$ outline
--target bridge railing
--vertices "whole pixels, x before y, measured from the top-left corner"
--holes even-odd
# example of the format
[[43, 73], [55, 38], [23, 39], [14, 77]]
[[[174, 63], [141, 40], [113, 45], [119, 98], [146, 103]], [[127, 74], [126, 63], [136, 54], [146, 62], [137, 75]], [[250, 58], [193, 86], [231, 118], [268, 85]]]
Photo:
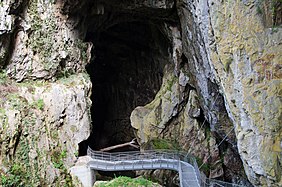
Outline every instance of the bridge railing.
[[117, 152], [109, 153], [107, 152], [95, 151], [88, 147], [87, 154], [89, 156], [95, 159], [103, 160], [108, 161], [119, 161], [138, 160], [159, 159], [168, 159], [179, 160], [187, 162], [192, 165], [196, 164], [194, 157], [184, 152], [168, 150], [149, 150], [141, 151]]
[[[88, 147], [87, 151], [87, 155], [93, 158], [94, 159], [114, 162], [121, 161], [145, 160], [160, 159], [167, 159], [178, 160], [178, 164], [180, 160], [190, 164], [194, 167], [197, 178], [200, 184], [200, 186], [207, 187], [213, 186], [218, 187], [229, 187], [227, 186], [234, 187], [243, 187], [240, 185], [238, 185], [226, 182], [211, 179], [207, 179], [207, 178], [201, 175], [195, 158], [191, 155], [184, 152], [173, 150], [149, 150], [141, 151], [117, 152], [111, 153], [107, 152], [95, 151]], [[181, 163], [180, 165], [177, 167], [181, 167]], [[180, 172], [181, 172], [181, 168], [180, 168]]]

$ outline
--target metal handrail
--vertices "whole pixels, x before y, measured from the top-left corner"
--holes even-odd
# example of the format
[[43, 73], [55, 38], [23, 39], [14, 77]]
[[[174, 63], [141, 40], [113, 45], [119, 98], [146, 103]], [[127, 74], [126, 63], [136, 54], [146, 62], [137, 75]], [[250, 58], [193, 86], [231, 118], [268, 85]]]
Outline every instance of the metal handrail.
[[[141, 164], [144, 164], [146, 161], [150, 160], [155, 163], [159, 162], [160, 166], [166, 159], [166, 161], [170, 160], [174, 162], [170, 164], [174, 165], [169, 167], [179, 171], [180, 178], [180, 182], [181, 186], [185, 186], [182, 184], [187, 184], [189, 180], [185, 182], [185, 177], [183, 176], [182, 167], [182, 163], [188, 163], [192, 167], [194, 172], [196, 176], [195, 181], [201, 186], [209, 186], [212, 184], [217, 184], [218, 186], [222, 185], [229, 186], [234, 186], [238, 187], [241, 185], [238, 185], [226, 182], [211, 179], [203, 178], [200, 173], [196, 160], [193, 156], [184, 152], [176, 150], [145, 150], [141, 152], [139, 151], [117, 152], [112, 153], [99, 151], [95, 151], [88, 147], [87, 151], [87, 155], [91, 157], [92, 159], [105, 161], [114, 163], [115, 164], [118, 162], [122, 164], [129, 162], [136, 161], [141, 161], [140, 165]], [[166, 164], [167, 168], [168, 168], [168, 163]], [[185, 185], [188, 186], [190, 185]]]
[[166, 159], [171, 159], [184, 161], [192, 165], [194, 165], [195, 161], [194, 157], [184, 152], [172, 150], [146, 150], [141, 152], [139, 151], [119, 152], [109, 153], [107, 152], [95, 151], [88, 147], [87, 151], [87, 155], [93, 158], [94, 159], [99, 159], [107, 161], [117, 161], [134, 160], [155, 159], [161, 159], [159, 158]]
[[[179, 171], [180, 179], [181, 179], [180, 183], [182, 187], [184, 185], [183, 184], [188, 182], [189, 181], [185, 181], [185, 177], [182, 177], [182, 164], [184, 163], [188, 163], [194, 170], [196, 169], [192, 166], [196, 164], [196, 161], [193, 156], [188, 154], [184, 152], [173, 150], [147, 150], [140, 152], [140, 151], [118, 152], [111, 153], [98, 151], [94, 151], [89, 146], [87, 150], [87, 155], [91, 157], [92, 159], [115, 163], [115, 165], [118, 161], [123, 167], [125, 163], [135, 161], [140, 161], [143, 169], [143, 164], [148, 160], [152, 161], [152, 166], [153, 168], [153, 164], [160, 164], [161, 167], [165, 167]], [[200, 179], [197, 175], [197, 174], [196, 170], [194, 172], [196, 176], [195, 180], [199, 184]], [[169, 162], [172, 162], [169, 168]], [[165, 164], [162, 162], [168, 162]], [[164, 164], [164, 166], [161, 165]]]

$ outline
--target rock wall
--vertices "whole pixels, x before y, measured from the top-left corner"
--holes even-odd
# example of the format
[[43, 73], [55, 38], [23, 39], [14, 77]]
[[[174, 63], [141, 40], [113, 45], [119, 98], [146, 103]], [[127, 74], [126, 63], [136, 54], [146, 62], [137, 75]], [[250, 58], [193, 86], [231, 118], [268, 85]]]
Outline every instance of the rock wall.
[[1, 46], [2, 56], [2, 60], [1, 65], [6, 67], [7, 72], [9, 76], [17, 81], [21, 81], [25, 79], [50, 79], [61, 74], [80, 72], [84, 70], [85, 63], [89, 57], [87, 51], [91, 46], [83, 43], [81, 40], [79, 31], [74, 27], [76, 27], [75, 23], [70, 21], [67, 16], [61, 13], [63, 5], [61, 2], [49, 1], [45, 2], [34, 0], [22, 2], [5, 1], [1, 2], [4, 20], [1, 38], [5, 41]]
[[[195, 87], [199, 96], [200, 105], [210, 126], [212, 132], [216, 133], [216, 137], [225, 140], [231, 146], [224, 151], [227, 156], [222, 163], [225, 168], [234, 167], [239, 161], [228, 163], [231, 152], [237, 149], [249, 180], [256, 186], [281, 186], [281, 180], [281, 71], [281, 29], [278, 25], [276, 12], [281, 11], [281, 4], [273, 1], [258, 2], [254, 1], [194, 1], [177, 1], [176, 5], [181, 23], [183, 53], [187, 59], [188, 78], [190, 85]], [[157, 102], [161, 99], [170, 98], [169, 95], [180, 95], [177, 81], [181, 74], [176, 76], [175, 87], [172, 92], [163, 92], [162, 87], [159, 93], [165, 97], [157, 96], [155, 100], [144, 107], [136, 107], [131, 116], [132, 124], [138, 131], [140, 139], [145, 142], [149, 141], [157, 137], [165, 136], [164, 129], [170, 128], [175, 120], [181, 126], [177, 109], [181, 103], [178, 98], [170, 99], [170, 102]], [[178, 143], [181, 138], [182, 131], [171, 137], [176, 137]], [[184, 124], [192, 128], [193, 122], [186, 121]], [[261, 5], [265, 8], [263, 13], [257, 12]], [[269, 14], [271, 5], [274, 12]], [[164, 78], [164, 84], [168, 81]], [[196, 133], [197, 137], [202, 133]], [[193, 154], [198, 156], [199, 152]], [[271, 28], [266, 27], [271, 24]], [[212, 163], [217, 163], [213, 159]], [[236, 177], [231, 180], [236, 181]], [[187, 143], [188, 138], [184, 139]]]
[[[32, 81], [21, 83], [15, 83], [7, 78], [1, 80], [0, 89], [1, 90], [0, 115], [1, 129], [0, 127], [1, 136], [0, 143], [1, 149], [0, 156], [2, 183], [6, 177], [7, 182], [14, 182], [16, 186], [21, 184], [26, 185], [40, 186], [50, 184], [58, 185], [62, 183], [67, 185], [71, 185], [71, 179], [68, 173], [68, 168], [73, 165], [78, 155], [78, 143], [88, 138], [90, 131], [90, 123], [91, 121], [89, 113], [91, 84], [87, 74], [78, 74], [67, 78], [61, 79], [56, 82], [51, 83], [47, 82]], [[12, 181], [17, 175], [18, 181]], [[8, 172], [5, 178], [3, 172]]]
[[[208, 60], [210, 65], [213, 69], [214, 75], [224, 97], [226, 108], [235, 128], [238, 150], [248, 177], [253, 184], [259, 186], [280, 186], [282, 181], [281, 178], [281, 165], [282, 161], [281, 154], [281, 91], [281, 27], [277, 27], [279, 24], [276, 18], [281, 16], [281, 3], [274, 1], [227, 1], [229, 2], [221, 1], [200, 1], [196, 6], [195, 13], [198, 17], [197, 22], [202, 31], [209, 59]], [[264, 6], [265, 8], [261, 14], [258, 9]], [[266, 8], [273, 6], [272, 10]], [[276, 14], [279, 9], [280, 13]]]
[[[75, 162], [80, 142], [87, 139], [90, 133], [91, 80], [85, 72], [85, 68], [90, 61], [92, 45], [96, 45], [97, 40], [93, 39], [88, 40], [87, 35], [95, 35], [120, 23], [145, 22], [154, 25], [167, 38], [169, 45], [165, 46], [170, 54], [159, 63], [166, 65], [162, 73], [162, 86], [151, 103], [135, 108], [131, 114], [131, 125], [135, 128], [139, 143], [143, 149], [156, 148], [183, 149], [195, 155], [202, 170], [207, 176], [249, 186], [248, 179], [254, 186], [281, 186], [282, 145], [281, 110], [281, 44], [281, 16], [282, 6], [280, 1], [272, 0], [245, 0], [241, 1], [207, 0], [196, 0], [124, 1], [116, 2], [109, 0], [85, 1], [55, 0], [2, 0], [0, 4], [0, 123], [0, 164], [1, 182], [20, 184], [26, 184], [31, 181], [35, 185], [72, 185], [72, 180], [68, 173], [68, 168]], [[159, 39], [154, 47], [164, 46]], [[15, 176], [21, 176], [18, 181]]]
[[1, 69], [0, 92], [0, 169], [1, 179], [0, 183], [4, 186], [30, 186], [61, 185], [71, 186], [76, 183], [69, 174], [68, 170], [74, 163], [78, 154], [78, 144], [82, 141], [87, 139], [90, 133], [91, 81], [84, 67], [89, 62], [91, 45], [82, 42], [79, 30], [75, 29], [75, 22], [62, 13], [65, 3], [60, 1], [41, 1], [37, 0], [21, 1], [6, 0], [0, 2], [1, 19], [0, 24], [0, 65]]

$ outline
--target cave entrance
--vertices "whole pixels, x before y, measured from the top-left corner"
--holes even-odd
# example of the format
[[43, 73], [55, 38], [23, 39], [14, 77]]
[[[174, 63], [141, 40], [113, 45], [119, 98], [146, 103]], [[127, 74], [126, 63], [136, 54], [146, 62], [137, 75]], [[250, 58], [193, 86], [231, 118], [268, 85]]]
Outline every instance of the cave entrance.
[[[92, 52], [93, 59], [86, 69], [89, 74], [93, 85], [91, 98], [92, 102], [91, 116], [92, 118], [92, 132], [86, 144], [95, 150], [130, 141], [134, 138], [134, 131], [130, 124], [130, 115], [135, 107], [145, 105], [153, 100], [161, 85], [162, 81], [163, 68], [169, 61], [169, 43], [156, 25], [148, 21], [142, 22], [132, 21], [134, 22], [125, 22], [117, 24], [101, 31], [88, 31], [86, 37], [86, 41], [90, 41], [94, 44], [94, 48]], [[86, 154], [85, 144], [83, 150], [80, 145], [80, 155]]]

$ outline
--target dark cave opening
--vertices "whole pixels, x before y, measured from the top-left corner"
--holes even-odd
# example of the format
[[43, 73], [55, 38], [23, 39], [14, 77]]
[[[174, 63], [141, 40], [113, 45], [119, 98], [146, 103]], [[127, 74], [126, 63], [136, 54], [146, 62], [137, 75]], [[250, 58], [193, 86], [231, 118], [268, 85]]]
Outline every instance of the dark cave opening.
[[[153, 100], [161, 85], [162, 81], [163, 67], [170, 61], [169, 53], [170, 45], [168, 41], [161, 32], [158, 26], [148, 21], [134, 22], [127, 22], [119, 23], [103, 31], [89, 31], [86, 36], [86, 41], [91, 41], [95, 46], [92, 52], [92, 60], [87, 69], [92, 82], [92, 94], [91, 98], [92, 102], [91, 116], [92, 120], [92, 131], [90, 136], [87, 141], [80, 143], [79, 156], [85, 155], [88, 146], [95, 150], [122, 143], [131, 141], [134, 137], [134, 131], [130, 124], [130, 115], [135, 107], [145, 105]], [[130, 146], [125, 149], [130, 149]]]

